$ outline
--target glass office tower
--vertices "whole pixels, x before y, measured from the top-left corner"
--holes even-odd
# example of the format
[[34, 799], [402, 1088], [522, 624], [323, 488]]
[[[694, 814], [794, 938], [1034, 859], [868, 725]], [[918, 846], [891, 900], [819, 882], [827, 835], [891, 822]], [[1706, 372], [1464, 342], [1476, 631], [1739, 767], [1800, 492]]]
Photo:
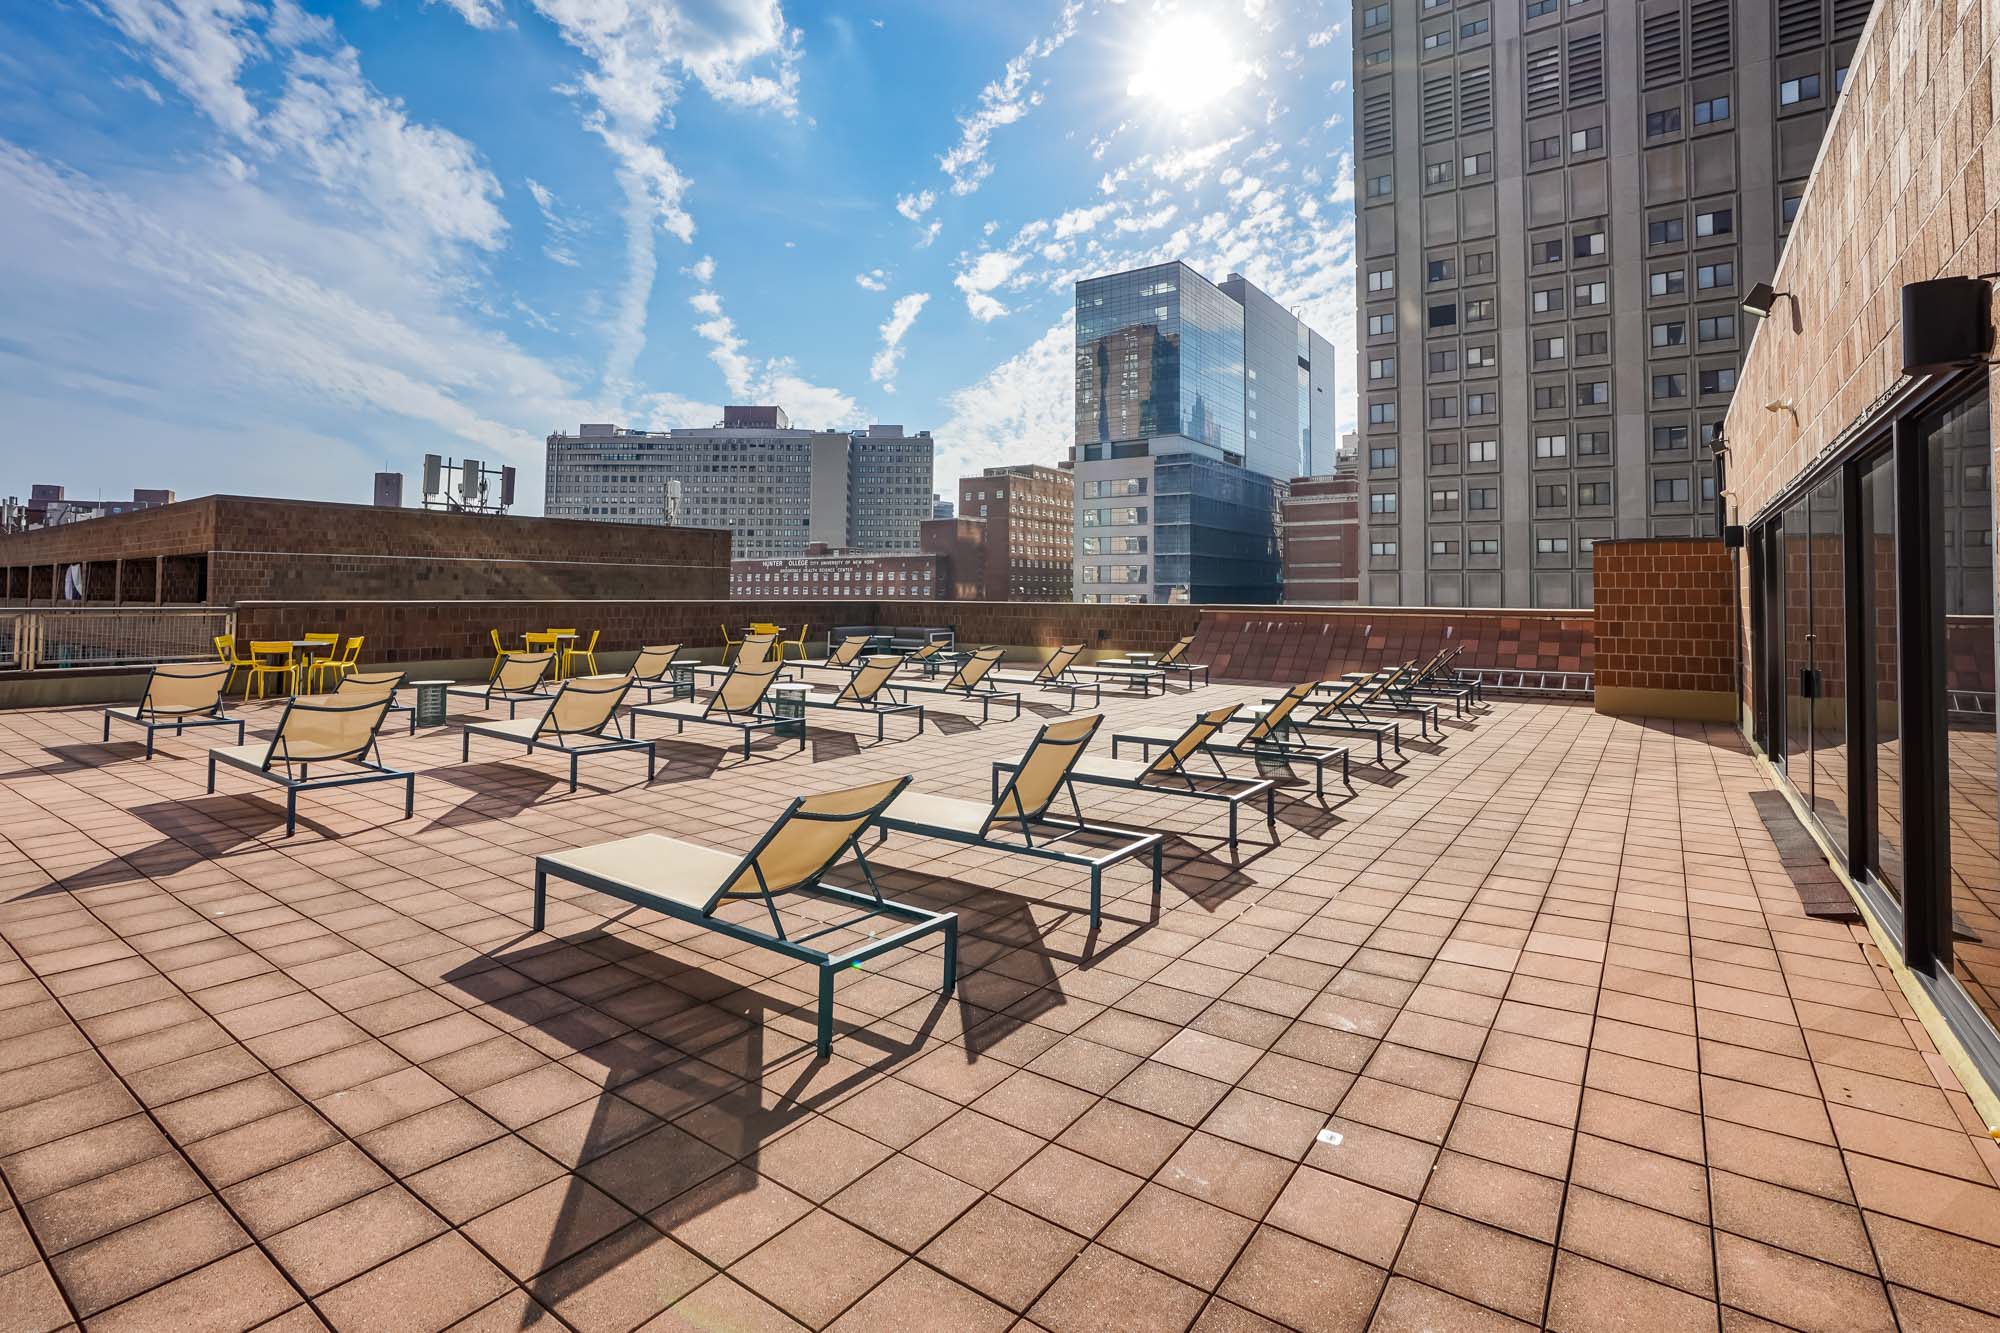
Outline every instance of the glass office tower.
[[1218, 287], [1180, 261], [1078, 282], [1074, 466], [1077, 479], [1076, 591], [1083, 602], [1173, 601], [1271, 603], [1280, 599], [1282, 570], [1277, 516], [1289, 477], [1299, 474], [1310, 451], [1315, 423], [1330, 440], [1333, 368], [1330, 344], [1236, 273]]

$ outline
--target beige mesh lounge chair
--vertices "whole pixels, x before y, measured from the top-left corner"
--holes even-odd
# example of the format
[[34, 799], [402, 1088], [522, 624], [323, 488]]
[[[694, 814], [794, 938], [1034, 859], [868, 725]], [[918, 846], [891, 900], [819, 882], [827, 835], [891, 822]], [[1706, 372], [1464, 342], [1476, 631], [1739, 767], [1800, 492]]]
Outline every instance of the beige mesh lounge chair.
[[1477, 685], [1440, 675], [1445, 665], [1461, 648], [1442, 648], [1421, 665], [1412, 663], [1410, 672], [1405, 676], [1405, 694], [1453, 701], [1455, 716], [1463, 717], [1468, 704], [1476, 706], [1482, 702]]
[[674, 666], [683, 644], [673, 644], [642, 646], [630, 670], [633, 690], [643, 693], [645, 702], [652, 703], [656, 692], [668, 691], [670, 700], [685, 696], [692, 699], [694, 691], [692, 671], [688, 671], [683, 679], [677, 676]]
[[841, 711], [858, 711], [872, 714], [877, 721], [878, 741], [885, 740], [886, 716], [902, 713], [914, 713], [917, 721], [916, 734], [923, 734], [926, 723], [924, 706], [907, 702], [907, 696], [899, 703], [894, 696], [900, 688], [893, 679], [904, 658], [898, 655], [875, 655], [860, 660], [847, 679], [837, 690], [817, 688], [799, 697], [806, 706]]
[[[1229, 847], [1238, 847], [1238, 807], [1244, 802], [1262, 795], [1275, 844], [1275, 781], [1267, 778], [1239, 778], [1230, 776], [1211, 752], [1209, 756], [1217, 775], [1192, 774], [1186, 766], [1234, 716], [1241, 705], [1232, 705], [1198, 714], [1190, 726], [1148, 762], [1079, 757], [1069, 771], [1071, 781], [1228, 803]], [[1016, 771], [1022, 760], [997, 760], [993, 766], [994, 791], [997, 797], [1001, 774]]]
[[[826, 658], [818, 661], [800, 661], [798, 665], [815, 670], [829, 669], [851, 672], [858, 666], [873, 636], [864, 634], [844, 636], [838, 644], [833, 646]], [[899, 667], [903, 659], [897, 656], [896, 661]]]
[[145, 759], [153, 758], [156, 732], [169, 727], [179, 736], [187, 727], [236, 726], [240, 745], [244, 738], [244, 721], [225, 714], [223, 693], [235, 667], [228, 661], [157, 665], [150, 670], [140, 701], [134, 706], [108, 708], [104, 712], [102, 740], [109, 742], [111, 724], [114, 720], [144, 727], [146, 734]]
[[510, 720], [516, 715], [517, 708], [524, 702], [545, 703], [549, 697], [542, 689], [552, 670], [555, 656], [550, 650], [531, 653], [509, 652], [491, 680], [484, 684], [455, 685], [448, 688], [447, 697], [476, 702], [481, 709], [494, 709], [505, 703]]
[[1338, 680], [1320, 683], [1315, 690], [1336, 692], [1357, 681], [1366, 687], [1348, 706], [1353, 713], [1365, 716], [1412, 715], [1420, 721], [1420, 737], [1428, 740], [1433, 726], [1439, 726], [1440, 705], [1415, 697], [1409, 692], [1408, 681], [1415, 668], [1412, 662], [1370, 672], [1348, 673]]
[[341, 676], [332, 693], [306, 697], [318, 700], [337, 700], [342, 703], [369, 702], [383, 698], [390, 700], [390, 713], [401, 711], [409, 715], [408, 732], [414, 734], [415, 727], [415, 711], [397, 701], [396, 692], [403, 682], [405, 673], [397, 671], [367, 673], [357, 672]]
[[[738, 668], [756, 666], [767, 661], [777, 661], [782, 673], [783, 663], [776, 646], [778, 636], [775, 630], [753, 630], [745, 633], [738, 650], [734, 660], [726, 665], [697, 667], [694, 674], [708, 678], [726, 678], [730, 672]], [[727, 644], [723, 652], [727, 655]]]
[[979, 700], [982, 708], [982, 723], [990, 719], [991, 703], [996, 700], [1012, 701], [1013, 717], [1018, 719], [1021, 711], [1021, 696], [1018, 692], [998, 690], [988, 677], [1004, 655], [1004, 650], [998, 647], [985, 647], [974, 652], [962, 662], [950, 678], [943, 682], [898, 680], [895, 687], [906, 695], [910, 692], [931, 693]]
[[[751, 743], [756, 732], [765, 731], [781, 737], [795, 735], [802, 751], [806, 745], [806, 722], [801, 718], [781, 718], [763, 711], [765, 697], [784, 665], [773, 657], [744, 665], [740, 659], [705, 703], [691, 700], [633, 707], [635, 737], [637, 717], [642, 716], [674, 720], [679, 735], [690, 722], [735, 727], [741, 731], [744, 759], [751, 758]], [[746, 642], [744, 653], [747, 657], [750, 648]]]
[[1463, 675], [1452, 665], [1468, 646], [1461, 643], [1453, 647], [1440, 651], [1436, 658], [1419, 674], [1422, 685], [1445, 687], [1468, 691], [1470, 700], [1476, 704], [1485, 704], [1484, 683], [1480, 677]]
[[[1344, 747], [1317, 746], [1306, 742], [1293, 724], [1293, 715], [1316, 686], [1316, 681], [1293, 686], [1276, 704], [1254, 710], [1244, 731], [1212, 737], [1201, 747], [1213, 755], [1233, 755], [1251, 758], [1261, 763], [1309, 763], [1315, 770], [1315, 794], [1323, 800], [1325, 796], [1325, 772], [1327, 765], [1338, 763], [1342, 783], [1352, 791], [1349, 751]], [[1154, 746], [1171, 746], [1186, 733], [1163, 728], [1141, 728], [1114, 734], [1112, 752], [1115, 759], [1122, 744], [1138, 744], [1144, 758]]]
[[530, 754], [538, 749], [559, 751], [569, 756], [569, 790], [578, 790], [578, 765], [582, 756], [622, 750], [643, 750], [647, 755], [649, 783], [657, 771], [655, 743], [626, 736], [617, 721], [616, 710], [633, 685], [629, 676], [592, 676], [567, 679], [559, 685], [546, 712], [539, 718], [489, 722], [468, 722], [462, 728], [462, 762], [469, 761], [469, 741], [475, 735], [524, 744]]
[[1067, 691], [1069, 695], [1068, 711], [1074, 711], [1079, 694], [1086, 690], [1092, 693], [1094, 706], [1101, 702], [1101, 687], [1094, 681], [1079, 679], [1074, 673], [1076, 660], [1085, 648], [1082, 644], [1059, 645], [1036, 671], [1027, 675], [992, 672], [989, 678], [992, 683]]
[[[943, 934], [943, 994], [955, 989], [957, 916], [885, 901], [856, 840], [911, 780], [907, 776], [793, 800], [748, 853], [743, 856], [653, 833], [536, 858], [533, 929], [545, 929], [548, 879], [554, 878], [695, 924], [818, 968], [817, 1042], [820, 1056], [831, 1055], [834, 974], [937, 931]], [[798, 936], [787, 935], [775, 899], [788, 892], [805, 894], [863, 912]], [[762, 898], [773, 928], [770, 933], [716, 915], [732, 899]], [[851, 850], [870, 888], [868, 894], [831, 884], [823, 878]], [[865, 924], [880, 916], [911, 924], [876, 932]], [[832, 952], [811, 943], [836, 932], [847, 941]]]
[[[1377, 753], [1375, 763], [1386, 764], [1385, 742], [1393, 745], [1397, 755], [1401, 756], [1400, 721], [1392, 718], [1376, 718], [1357, 710], [1357, 702], [1370, 685], [1370, 678], [1363, 676], [1349, 681], [1332, 683], [1337, 687], [1332, 697], [1319, 701], [1307, 700], [1316, 708], [1309, 716], [1293, 718], [1289, 726], [1301, 732], [1326, 732], [1355, 735], [1374, 740]], [[1329, 687], [1325, 682], [1315, 686], [1315, 693]]]
[[[405, 819], [413, 815], [414, 773], [388, 768], [380, 762], [376, 736], [392, 702], [387, 696], [348, 702], [338, 696], [295, 697], [288, 702], [271, 741], [210, 750], [207, 789], [213, 794], [218, 763], [227, 764], [284, 786], [287, 792], [286, 836], [296, 831], [298, 794], [303, 791], [395, 779], [406, 784]], [[335, 776], [312, 778], [312, 767], [340, 763], [362, 771], [338, 771]]]
[[1210, 665], [1189, 661], [1187, 655], [1196, 639], [1195, 634], [1182, 637], [1155, 661], [1153, 665], [1172, 674], [1185, 675], [1192, 688], [1194, 675], [1198, 672], [1205, 687], [1209, 682]]
[[[1161, 834], [1090, 824], [1084, 819], [1071, 782], [1071, 770], [1103, 720], [1098, 714], [1045, 723], [991, 803], [912, 792], [900, 794], [876, 820], [883, 837], [892, 830], [1085, 866], [1090, 868], [1090, 924], [1094, 929], [1100, 923], [1102, 870], [1109, 865], [1150, 850], [1154, 898], [1160, 894], [1164, 840]], [[1092, 836], [1111, 845], [1086, 850], [1062, 844], [1080, 836]], [[1066, 793], [1074, 821], [1051, 818], [1052, 806]]]

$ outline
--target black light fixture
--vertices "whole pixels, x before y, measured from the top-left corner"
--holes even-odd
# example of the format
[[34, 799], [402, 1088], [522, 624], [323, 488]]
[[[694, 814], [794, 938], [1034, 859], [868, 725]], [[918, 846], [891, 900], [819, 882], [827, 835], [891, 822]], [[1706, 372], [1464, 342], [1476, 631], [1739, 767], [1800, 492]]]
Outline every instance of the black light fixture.
[[1945, 372], [1982, 363], [1991, 348], [1991, 288], [1986, 277], [1950, 277], [1908, 284], [1902, 288], [1902, 345], [1904, 373], [1913, 375]]
[[1741, 308], [1751, 316], [1761, 319], [1769, 316], [1778, 299], [1795, 300], [1790, 293], [1777, 291], [1768, 282], [1759, 282], [1752, 287], [1742, 300]]

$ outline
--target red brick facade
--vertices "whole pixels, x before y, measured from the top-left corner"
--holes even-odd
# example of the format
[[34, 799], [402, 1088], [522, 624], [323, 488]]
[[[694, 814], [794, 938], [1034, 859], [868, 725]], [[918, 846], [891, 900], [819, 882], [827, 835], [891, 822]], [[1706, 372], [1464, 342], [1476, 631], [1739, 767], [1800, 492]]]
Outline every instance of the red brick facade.
[[552, 597], [724, 596], [728, 583], [729, 534], [720, 531], [509, 516], [489, 516], [215, 495], [154, 509], [0, 537], [0, 601], [46, 603], [59, 595], [63, 568], [84, 565], [86, 601], [233, 604], [246, 599], [433, 598], [438, 600]]
[[[1210, 665], [1217, 679], [1292, 683], [1309, 678], [1328, 679], [1345, 671], [1431, 657], [1441, 648], [1464, 646], [1456, 662], [1458, 667], [1559, 672], [1590, 672], [1593, 668], [1593, 637], [1591, 613], [1369, 608], [1323, 609], [1289, 608], [1198, 609], [1201, 624], [1191, 657]], [[1154, 612], [1182, 608], [1148, 607]]]
[[1294, 479], [1283, 505], [1284, 603], [1310, 605], [1353, 604], [1359, 602], [1361, 561], [1359, 551], [1358, 476], [1352, 473], [1331, 476]]
[[1731, 691], [1733, 621], [1732, 571], [1729, 553], [1718, 540], [1654, 538], [1596, 542], [1592, 567], [1596, 597], [1596, 683], [1599, 691], [1629, 689], [1714, 693]]

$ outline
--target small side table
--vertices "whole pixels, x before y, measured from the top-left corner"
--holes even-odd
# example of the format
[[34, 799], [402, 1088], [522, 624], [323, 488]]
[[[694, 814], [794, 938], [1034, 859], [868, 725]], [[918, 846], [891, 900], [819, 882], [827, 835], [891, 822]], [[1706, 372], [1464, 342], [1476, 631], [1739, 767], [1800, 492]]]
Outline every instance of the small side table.
[[447, 719], [447, 691], [452, 682], [448, 680], [418, 680], [410, 683], [415, 692], [413, 719], [415, 725], [428, 727], [444, 725]]
[[796, 722], [798, 726], [782, 726], [776, 729], [779, 734], [795, 736], [803, 732], [806, 709], [805, 696], [811, 691], [811, 686], [804, 683], [780, 683], [770, 686], [772, 716], [777, 718]]
[[674, 699], [679, 697], [684, 693], [691, 701], [695, 696], [695, 671], [699, 663], [699, 659], [675, 659], [670, 662], [671, 678], [674, 689]]

